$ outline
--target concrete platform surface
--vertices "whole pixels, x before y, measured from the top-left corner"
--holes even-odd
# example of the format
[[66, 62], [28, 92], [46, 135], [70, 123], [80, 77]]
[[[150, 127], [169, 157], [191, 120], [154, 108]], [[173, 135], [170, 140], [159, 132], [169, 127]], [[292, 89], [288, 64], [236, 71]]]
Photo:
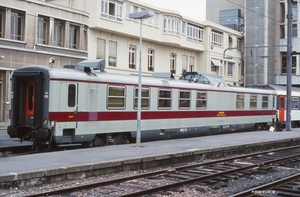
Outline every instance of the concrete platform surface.
[[292, 131], [275, 132], [263, 131], [256, 131], [240, 133], [236, 133], [221, 135], [217, 135], [183, 139], [159, 141], [145, 143], [141, 143], [141, 147], [136, 147], [135, 144], [131, 144], [82, 149], [47, 153], [10, 157], [4, 157], [0, 158], [0, 177], [10, 174], [18, 174], [18, 172], [39, 172], [48, 169], [58, 169], [78, 166], [79, 168], [85, 165], [89, 165], [95, 163], [99, 164], [104, 163], [126, 161], [128, 162], [141, 159], [155, 159], [161, 157], [166, 157], [171, 154], [192, 154], [198, 151], [210, 151], [216, 149], [221, 149], [250, 144], [258, 144], [269, 143], [273, 141], [283, 141], [300, 140], [300, 129], [292, 129]]
[[8, 135], [6, 130], [1, 129], [1, 126], [0, 128], [0, 147], [6, 147], [15, 146], [32, 145], [32, 142], [26, 141], [21, 142], [21, 140], [17, 138], [10, 138], [9, 135]]

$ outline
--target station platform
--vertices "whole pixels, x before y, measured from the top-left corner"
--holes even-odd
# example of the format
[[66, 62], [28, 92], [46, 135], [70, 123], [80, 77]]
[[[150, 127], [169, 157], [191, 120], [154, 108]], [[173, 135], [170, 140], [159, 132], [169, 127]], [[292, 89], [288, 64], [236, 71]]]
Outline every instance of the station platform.
[[256, 131], [199, 137], [159, 141], [143, 143], [138, 147], [134, 144], [130, 144], [81, 149], [19, 156], [11, 157], [4, 157], [0, 158], [0, 186], [5, 187], [10, 185], [26, 187], [62, 179], [76, 179], [99, 175], [110, 172], [115, 172], [125, 170], [135, 170], [161, 166], [167, 164], [169, 165], [177, 162], [190, 161], [205, 158], [208, 154], [215, 153], [220, 155], [226, 152], [227, 157], [230, 150], [246, 150], [250, 151], [257, 150], [261, 147], [274, 148], [291, 145], [296, 145], [300, 144], [300, 128], [293, 128], [292, 131], [271, 132], [269, 131]]
[[6, 129], [2, 128], [0, 128], [0, 148], [3, 147], [21, 146], [28, 145], [32, 145], [32, 142], [25, 141], [21, 142], [21, 140], [17, 138], [10, 138], [8, 134], [7, 133]]

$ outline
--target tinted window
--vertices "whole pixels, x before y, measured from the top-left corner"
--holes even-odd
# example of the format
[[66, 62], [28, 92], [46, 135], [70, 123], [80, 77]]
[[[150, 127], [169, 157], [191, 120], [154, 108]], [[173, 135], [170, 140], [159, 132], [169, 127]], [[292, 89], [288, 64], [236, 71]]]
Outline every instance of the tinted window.
[[69, 107], [73, 107], [75, 106], [76, 92], [76, 86], [74, 84], [70, 84], [68, 87], [68, 105]]

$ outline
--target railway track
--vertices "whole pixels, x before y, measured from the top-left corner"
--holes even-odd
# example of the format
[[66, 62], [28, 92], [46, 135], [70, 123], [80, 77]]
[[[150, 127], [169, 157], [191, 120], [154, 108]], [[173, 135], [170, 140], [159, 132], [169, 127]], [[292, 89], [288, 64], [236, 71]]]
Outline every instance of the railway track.
[[[266, 170], [280, 166], [284, 166], [292, 162], [300, 164], [300, 147], [298, 146], [279, 149], [229, 158], [208, 162], [197, 164], [189, 165], [163, 170], [126, 177], [106, 181], [96, 182], [89, 184], [54, 190], [36, 194], [28, 195], [28, 197], [72, 194], [73, 192], [88, 190], [92, 188], [100, 188], [98, 194], [103, 195], [99, 192], [104, 192], [103, 196], [107, 195], [107, 191], [116, 191], [119, 193], [111, 194], [113, 196], [141, 196], [149, 194], [154, 194], [163, 191], [167, 191], [173, 188], [178, 188], [184, 185], [198, 183], [208, 184], [214, 182], [221, 181], [225, 182], [232, 177], [237, 178], [246, 174], [255, 174], [259, 170]], [[161, 180], [167, 180], [165, 183]]]
[[300, 196], [300, 173], [293, 175], [282, 179], [271, 182], [267, 184], [252, 188], [242, 192], [229, 196], [232, 197], [247, 197], [260, 195], [267, 196], [272, 196], [270, 195], [281, 197], [279, 196], [291, 197]]

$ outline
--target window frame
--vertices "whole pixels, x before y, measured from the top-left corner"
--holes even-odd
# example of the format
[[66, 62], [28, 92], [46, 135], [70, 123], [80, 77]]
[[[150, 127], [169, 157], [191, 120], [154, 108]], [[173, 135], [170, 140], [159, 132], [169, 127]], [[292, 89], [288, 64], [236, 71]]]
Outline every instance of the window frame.
[[212, 34], [211, 43], [212, 45], [221, 47], [223, 44], [223, 33], [215, 30], [212, 30], [211, 36]]
[[229, 35], [228, 38], [228, 44], [229, 48], [232, 48], [233, 46], [233, 40], [232, 36]]
[[154, 49], [150, 49], [149, 47], [148, 51], [148, 55], [147, 60], [148, 71], [154, 72], [154, 63], [155, 51]]
[[234, 76], [234, 63], [232, 62], [227, 62], [227, 76], [231, 76], [230, 77]]
[[23, 30], [25, 23], [24, 25], [25, 17], [24, 19], [25, 15], [24, 13], [17, 12], [19, 11], [12, 10], [11, 13], [11, 18], [10, 35], [10, 39], [15, 40], [23, 41], [23, 34], [24, 28]]
[[[141, 88], [141, 109], [150, 109], [150, 102], [151, 94], [150, 96], [151, 91], [150, 88]], [[137, 109], [138, 103], [138, 87], [136, 87], [134, 88], [134, 92], [133, 99], [134, 97], [133, 104], [133, 108], [136, 109]], [[146, 90], [148, 92], [148, 96], [144, 96], [146, 95], [142, 93], [145, 93]], [[146, 103], [146, 104], [148, 105], [144, 106], [142, 105]], [[145, 101], [147, 102], [142, 102]]]
[[245, 107], [245, 94], [238, 94], [240, 93], [236, 94], [236, 108], [239, 109], [244, 109]]
[[174, 74], [176, 73], [176, 53], [171, 53], [170, 56], [170, 72]]
[[268, 109], [269, 107], [269, 96], [265, 95], [262, 95], [262, 109]]
[[237, 38], [237, 51], [238, 51], [242, 52], [243, 50], [243, 40], [241, 38]]
[[108, 58], [109, 62], [108, 60], [108, 65], [111, 66], [116, 67], [117, 65], [117, 42], [113, 41], [110, 40], [109, 43], [109, 51]]
[[182, 73], [184, 73], [188, 71], [188, 55], [182, 55]]
[[[196, 96], [196, 109], [207, 109], [207, 102], [208, 92], [206, 91], [197, 91]], [[202, 95], [205, 95], [205, 97], [202, 97]]]
[[108, 19], [120, 22], [124, 21], [123, 20], [123, 4], [125, 4], [121, 1], [115, 0], [101, 0], [101, 7], [100, 14], [101, 12], [101, 17], [108, 18]]
[[64, 43], [65, 37], [64, 33], [65, 31], [65, 22], [60, 20], [54, 19], [54, 26], [53, 30], [54, 28], [53, 42], [52, 40], [53, 46], [64, 47]]
[[[284, 54], [281, 58], [281, 70], [282, 74], [286, 74], [287, 72], [286, 73], [287, 69], [287, 56], [285, 55]], [[291, 65], [292, 63], [292, 74], [296, 74], [297, 66], [297, 58], [296, 56], [292, 56]]]
[[75, 107], [76, 103], [76, 93], [77, 95], [76, 90], [76, 85], [74, 84], [68, 84], [68, 107]]
[[34, 99], [32, 98], [35, 98], [35, 88], [33, 83], [28, 83], [27, 86], [27, 99], [26, 97], [27, 105], [27, 109], [30, 111], [34, 110]]
[[96, 55], [97, 59], [107, 59], [105, 58], [106, 50], [106, 41], [105, 39], [97, 38], [97, 53]]
[[80, 27], [78, 25], [74, 24], [70, 24], [69, 27], [69, 48], [72, 49], [79, 49], [79, 41], [80, 31]]
[[180, 19], [177, 17], [169, 15], [165, 15], [164, 18], [163, 32], [168, 34], [179, 35]]
[[130, 69], [136, 69], [136, 50], [137, 50], [136, 46], [130, 45], [129, 48], [129, 60], [128, 65]]
[[[172, 105], [172, 90], [170, 89], [158, 89], [158, 104], [157, 106], [159, 110], [164, 109], [171, 109]], [[167, 91], [169, 93], [169, 97], [161, 97], [161, 94], [160, 94], [163, 90], [166, 94]], [[166, 101], [167, 105], [165, 106], [164, 102], [165, 103]], [[161, 105], [162, 102], [162, 107]]]
[[189, 56], [189, 68], [191, 72], [193, 67], [194, 69], [195, 63], [194, 65], [195, 59], [195, 57], [193, 56]]
[[[126, 87], [124, 86], [120, 86], [108, 85], [107, 88], [107, 96], [106, 101], [107, 99], [107, 103], [106, 105], [107, 109], [111, 110], [118, 109], [125, 109], [126, 105]], [[114, 87], [118, 92], [119, 93], [121, 92], [117, 89], [122, 89], [123, 91], [123, 96], [122, 94], [118, 95], [112, 95], [110, 94], [115, 92], [111, 92], [110, 89], [114, 90], [113, 89]], [[115, 103], [109, 101], [112, 100], [123, 100], [123, 102], [116, 103], [118, 104], [122, 104], [122, 106], [114, 105]], [[111, 105], [113, 106], [110, 106]]]
[[292, 101], [291, 108], [294, 109], [299, 109], [299, 97], [292, 96], [294, 97], [292, 97]]
[[203, 27], [194, 25], [189, 23], [187, 23], [187, 39], [192, 41], [201, 42], [201, 44], [204, 40], [204, 31]]
[[[250, 100], [250, 109], [257, 109], [257, 100], [258, 96], [255, 94], [250, 94], [250, 98], [249, 96]], [[253, 99], [254, 98], [256, 99]]]
[[[190, 109], [191, 107], [191, 91], [185, 90], [179, 90], [178, 93], [179, 93], [178, 100], [178, 109]], [[184, 97], [184, 95], [187, 95], [187, 97]], [[185, 93], [186, 94], [181, 94], [181, 93]], [[184, 104], [186, 103], [187, 105]]]
[[49, 17], [41, 16], [42, 15], [38, 16], [38, 20], [37, 37], [37, 43], [39, 44], [43, 44], [47, 45], [49, 43], [48, 41], [49, 29], [50, 19]]

